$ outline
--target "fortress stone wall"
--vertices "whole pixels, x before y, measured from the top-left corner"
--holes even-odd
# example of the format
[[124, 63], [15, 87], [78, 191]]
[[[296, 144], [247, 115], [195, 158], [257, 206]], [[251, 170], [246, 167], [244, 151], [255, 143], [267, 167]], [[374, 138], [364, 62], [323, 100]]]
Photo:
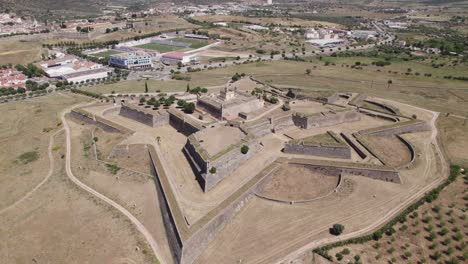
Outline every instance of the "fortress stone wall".
[[379, 129], [375, 129], [371, 131], [368, 131], [367, 134], [374, 136], [389, 136], [402, 134], [407, 133], [413, 133], [418, 132], [427, 131], [431, 130], [431, 126], [426, 122], [422, 121], [415, 121], [411, 122], [411, 121], [406, 123], [401, 123], [401, 125], [400, 126], [388, 127], [383, 127]]
[[352, 110], [348, 111], [336, 112], [320, 113], [315, 115], [309, 116], [298, 113], [293, 114], [292, 118], [295, 125], [301, 128], [306, 129], [310, 129], [316, 127], [323, 127], [332, 126], [343, 123], [359, 121], [361, 118], [360, 114], [357, 111]]
[[125, 133], [125, 131], [122, 131], [110, 125], [103, 122], [101, 122], [90, 117], [82, 113], [75, 111], [71, 111], [70, 113], [70, 117], [71, 117], [82, 122], [84, 122], [88, 124], [95, 125], [107, 132], [114, 133]]
[[292, 164], [303, 165], [311, 166], [322, 173], [336, 174], [337, 170], [340, 174], [344, 173], [357, 176], [361, 176], [377, 180], [396, 183], [401, 183], [399, 172], [391, 168], [383, 166], [372, 166], [365, 164], [347, 163], [339, 162], [327, 163], [326, 161], [297, 159], [289, 162]]
[[125, 117], [136, 121], [152, 127], [162, 126], [164, 125], [169, 124], [169, 114], [164, 110], [156, 110], [146, 109], [142, 107], [131, 105], [122, 104], [119, 114], [120, 115]]
[[349, 146], [336, 146], [314, 145], [306, 145], [302, 144], [286, 143], [284, 149], [284, 153], [292, 154], [309, 155], [323, 157], [330, 158], [351, 159], [351, 150]]

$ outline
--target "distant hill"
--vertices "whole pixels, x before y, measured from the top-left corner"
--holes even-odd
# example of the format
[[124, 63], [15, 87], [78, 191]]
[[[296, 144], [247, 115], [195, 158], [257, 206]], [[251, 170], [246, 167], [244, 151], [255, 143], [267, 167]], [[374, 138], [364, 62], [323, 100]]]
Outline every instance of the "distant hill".
[[54, 17], [67, 16], [65, 17], [79, 16], [83, 16], [100, 14], [102, 8], [108, 5], [122, 5], [127, 7], [140, 8], [144, 7], [147, 4], [158, 2], [160, 0], [0, 0], [0, 13], [6, 9], [16, 12], [22, 15], [34, 15], [43, 18], [49, 16]]

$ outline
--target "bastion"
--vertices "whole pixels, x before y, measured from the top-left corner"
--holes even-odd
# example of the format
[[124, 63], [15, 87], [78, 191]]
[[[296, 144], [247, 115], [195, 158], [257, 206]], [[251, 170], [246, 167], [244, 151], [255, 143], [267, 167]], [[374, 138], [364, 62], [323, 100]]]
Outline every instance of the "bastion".
[[146, 108], [142, 106], [130, 103], [122, 103], [122, 105], [119, 114], [120, 115], [134, 120], [149, 126], [152, 127], [156, 127], [165, 125], [169, 123], [169, 113], [164, 110], [154, 110], [150, 108]]
[[250, 158], [259, 148], [260, 146], [253, 141], [254, 136], [250, 134], [241, 128], [221, 125], [213, 125], [209, 127], [193, 134], [188, 137], [186, 145], [184, 147], [184, 152], [197, 176], [202, 189], [206, 192], [213, 188], [218, 182], [228, 176], [244, 162]]

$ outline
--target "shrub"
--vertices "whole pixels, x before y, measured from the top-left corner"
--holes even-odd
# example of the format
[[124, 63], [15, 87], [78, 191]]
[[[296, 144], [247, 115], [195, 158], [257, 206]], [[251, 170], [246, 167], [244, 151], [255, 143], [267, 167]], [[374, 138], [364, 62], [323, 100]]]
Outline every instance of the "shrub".
[[343, 255], [340, 253], [336, 253], [336, 255], [335, 255], [338, 261], [341, 261], [343, 259]]
[[341, 253], [344, 255], [346, 255], [350, 254], [350, 250], [348, 248], [344, 248]]
[[209, 172], [212, 174], [215, 174], [217, 170], [215, 167], [211, 167], [213, 168], [210, 168]]
[[243, 145], [241, 148], [241, 153], [243, 154], [247, 154], [249, 150], [249, 147], [247, 145]]
[[17, 161], [21, 162], [23, 164], [27, 164], [36, 160], [39, 158], [39, 153], [36, 151], [29, 151], [31, 152], [26, 152], [17, 157]]
[[106, 164], [106, 167], [110, 173], [115, 175], [120, 169], [121, 168], [114, 164]]
[[331, 227], [333, 228], [330, 228], [329, 232], [333, 235], [337, 236], [341, 234], [344, 230], [344, 226], [340, 224], [335, 224]]

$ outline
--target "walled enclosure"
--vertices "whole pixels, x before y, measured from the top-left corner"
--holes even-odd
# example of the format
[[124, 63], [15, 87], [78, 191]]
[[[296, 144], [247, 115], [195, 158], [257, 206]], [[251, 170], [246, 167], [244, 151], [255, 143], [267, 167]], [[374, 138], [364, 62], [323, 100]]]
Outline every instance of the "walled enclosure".
[[188, 226], [184, 218], [166, 174], [160, 161], [157, 152], [153, 146], [149, 146], [149, 152], [152, 170], [156, 178], [156, 183], [158, 190], [162, 193], [161, 206], [163, 214], [163, 218], [173, 253], [178, 263], [187, 264], [192, 263], [203, 251], [208, 245], [225, 226], [246, 204], [255, 194], [261, 192], [265, 183], [269, 180], [273, 172], [282, 164], [288, 163], [292, 164], [309, 166], [322, 173], [334, 175], [345, 173], [352, 175], [368, 177], [372, 179], [387, 181], [396, 183], [400, 183], [399, 171], [383, 166], [346, 162], [332, 162], [308, 159], [296, 159], [280, 158], [268, 166], [233, 194], [191, 226]]
[[284, 149], [284, 153], [293, 154], [305, 155], [309, 155], [330, 158], [351, 159], [351, 150], [349, 146], [334, 133], [328, 130], [327, 134], [335, 142], [307, 142], [307, 139], [292, 140], [286, 143]]
[[316, 127], [326, 127], [348, 122], [352, 122], [359, 121], [361, 118], [360, 114], [354, 110], [343, 110], [345, 111], [333, 112], [323, 112], [311, 115], [307, 115], [300, 113], [294, 113], [292, 117], [294, 124], [299, 127], [305, 129], [310, 129]]
[[120, 110], [119, 115], [132, 119], [136, 121], [152, 127], [162, 126], [168, 124], [169, 124], [169, 114], [164, 110], [153, 110], [150, 108], [146, 108], [142, 106], [131, 104], [125, 104], [123, 102]]

